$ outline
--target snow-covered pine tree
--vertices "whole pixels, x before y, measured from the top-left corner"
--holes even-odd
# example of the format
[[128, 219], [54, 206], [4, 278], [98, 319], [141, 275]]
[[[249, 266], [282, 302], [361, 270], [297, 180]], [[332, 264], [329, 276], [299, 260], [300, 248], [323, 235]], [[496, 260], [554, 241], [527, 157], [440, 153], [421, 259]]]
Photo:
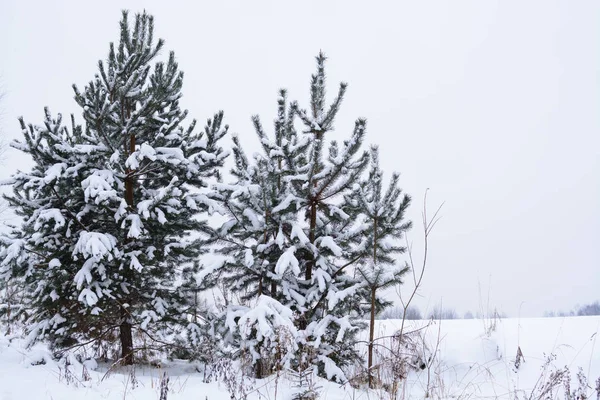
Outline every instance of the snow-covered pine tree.
[[[298, 289], [294, 274], [278, 274], [277, 265], [285, 249], [284, 242], [288, 241], [293, 230], [302, 231], [297, 225], [297, 210], [294, 205], [285, 203], [289, 193], [286, 177], [289, 173], [284, 158], [284, 146], [290, 152], [300, 152], [308, 146], [307, 142], [299, 143], [293, 124], [293, 115], [288, 108], [285, 89], [279, 92], [277, 117], [273, 139], [266, 134], [258, 116], [252, 118], [254, 129], [262, 148], [262, 153], [257, 153], [249, 160], [237, 136], [233, 140], [234, 168], [230, 171], [235, 181], [230, 184], [218, 184], [214, 193], [221, 202], [227, 218], [221, 226], [213, 231], [212, 243], [219, 243], [217, 252], [226, 256], [222, 265], [212, 273], [213, 279], [218, 279], [231, 291], [237, 293], [242, 304], [229, 306], [224, 315], [226, 336], [240, 350], [250, 355], [256, 378], [269, 373], [273, 366], [287, 364], [292, 356], [297, 332], [294, 323], [293, 313], [289, 306], [290, 292]], [[286, 338], [290, 338], [291, 346], [284, 346], [275, 359], [271, 353]]]
[[111, 43], [107, 62], [99, 61], [99, 72], [82, 93], [74, 85], [76, 102], [82, 107], [85, 125], [68, 131], [47, 114], [44, 127], [23, 126], [25, 142], [16, 142], [13, 146], [31, 155], [36, 165], [31, 172], [19, 172], [12, 177], [13, 194], [5, 197], [24, 219], [21, 229], [14, 233], [2, 255], [2, 274], [9, 279], [24, 279], [30, 290], [33, 313], [28, 321], [32, 339], [49, 337], [55, 346], [65, 346], [87, 340], [100, 340], [118, 330], [120, 339], [122, 363], [133, 363], [133, 329], [153, 340], [156, 335], [167, 335], [187, 324], [186, 311], [189, 303], [177, 287], [182, 267], [195, 261], [202, 250], [192, 235], [207, 228], [198, 215], [213, 205], [199, 189], [207, 186], [207, 179], [217, 176], [227, 154], [217, 143], [228, 130], [222, 127], [222, 112], [209, 121], [202, 133], [195, 130], [195, 120], [185, 129], [182, 122], [188, 114], [179, 107], [183, 77], [171, 51], [167, 62], [153, 62], [163, 45], [163, 40], [153, 41], [153, 18], [145, 13], [136, 15], [133, 29], [125, 11], [120, 24], [120, 39], [117, 47]]
[[[274, 140], [266, 135], [257, 117], [252, 118], [263, 150], [251, 160], [242, 151], [239, 140], [235, 139], [234, 150], [236, 165], [232, 172], [236, 179], [233, 185], [219, 185], [221, 198], [229, 218], [215, 233], [214, 241], [220, 243], [220, 252], [230, 256], [213, 275], [230, 282], [232, 290], [245, 293], [241, 299], [249, 302], [246, 306], [231, 305], [225, 317], [227, 330], [225, 337], [237, 342], [242, 351], [251, 353], [256, 367], [264, 353], [277, 338], [277, 330], [282, 327], [295, 338], [299, 345], [290, 349], [294, 354], [288, 366], [300, 370], [314, 364], [330, 379], [345, 380], [341, 367], [360, 359], [355, 347], [355, 334], [365, 325], [358, 319], [366, 313], [361, 304], [367, 295], [361, 280], [348, 273], [364, 254], [353, 249], [364, 227], [355, 225], [349, 215], [344, 212], [346, 198], [368, 165], [369, 153], [360, 151], [365, 132], [366, 120], [358, 119], [351, 137], [340, 145], [335, 141], [330, 144], [328, 154], [324, 155], [326, 133], [331, 131], [347, 86], [342, 84], [332, 105], [326, 109], [324, 55], [317, 56], [317, 71], [311, 81], [311, 112], [303, 111], [294, 101], [286, 114], [285, 92], [280, 93]], [[297, 131], [295, 124], [303, 124], [303, 132]]]
[[241, 300], [245, 301], [256, 298], [264, 294], [274, 298], [280, 297], [277, 279], [274, 272], [274, 267], [281, 254], [277, 241], [278, 235], [282, 240], [282, 225], [288, 215], [275, 208], [284, 201], [288, 193], [285, 177], [287, 173], [283, 157], [283, 145], [289, 143], [294, 134], [291, 117], [286, 111], [286, 93], [282, 89], [278, 103], [278, 116], [275, 122], [275, 136], [272, 140], [265, 132], [257, 115], [252, 118], [254, 128], [264, 153], [256, 153], [252, 159], [248, 158], [237, 136], [233, 138], [233, 151], [235, 163], [231, 173], [235, 180], [232, 184], [220, 184], [216, 185], [218, 195], [228, 218], [214, 233], [214, 240], [220, 240], [222, 245], [217, 252], [230, 256], [228, 262], [229, 272], [222, 277], [229, 289], [241, 293]]
[[303, 126], [303, 137], [308, 140], [309, 145], [301, 155], [283, 148], [289, 174], [286, 179], [289, 183], [289, 194], [284, 203], [295, 203], [300, 210], [299, 217], [303, 232], [284, 253], [277, 266], [277, 271], [282, 274], [289, 270], [293, 271], [297, 279], [298, 290], [291, 299], [294, 311], [298, 314], [297, 323], [301, 336], [301, 344], [298, 365], [317, 364], [320, 371], [329, 379], [345, 380], [342, 366], [352, 363], [360, 358], [355, 348], [357, 332], [365, 325], [358, 319], [364, 314], [361, 308], [362, 293], [360, 280], [348, 272], [360, 259], [353, 247], [357, 237], [361, 234], [360, 228], [354, 229], [350, 216], [344, 212], [346, 195], [350, 193], [368, 164], [369, 156], [368, 151], [360, 151], [366, 128], [366, 120], [359, 118], [349, 139], [340, 144], [333, 140], [330, 144], [326, 155], [324, 150], [327, 133], [333, 130], [333, 124], [348, 85], [342, 83], [332, 104], [326, 108], [325, 69], [326, 58], [321, 52], [317, 57], [317, 72], [312, 76], [310, 94], [310, 108], [308, 112], [293, 102], [292, 108]]
[[396, 256], [405, 252], [406, 248], [399, 245], [398, 241], [411, 226], [411, 222], [405, 221], [405, 213], [411, 201], [410, 197], [402, 192], [398, 185], [400, 175], [393, 173], [387, 190], [383, 192], [383, 173], [380, 167], [377, 146], [371, 146], [371, 166], [368, 176], [354, 190], [346, 199], [346, 206], [345, 211], [355, 219], [356, 223], [363, 226], [363, 232], [355, 248], [358, 254], [363, 254], [357, 270], [362, 277], [367, 288], [370, 307], [369, 346], [368, 347], [368, 383], [370, 388], [374, 388], [373, 363], [374, 329], [375, 315], [384, 308], [393, 303], [384, 301], [377, 296], [377, 291], [401, 283], [402, 276], [410, 270], [407, 266], [396, 267]]

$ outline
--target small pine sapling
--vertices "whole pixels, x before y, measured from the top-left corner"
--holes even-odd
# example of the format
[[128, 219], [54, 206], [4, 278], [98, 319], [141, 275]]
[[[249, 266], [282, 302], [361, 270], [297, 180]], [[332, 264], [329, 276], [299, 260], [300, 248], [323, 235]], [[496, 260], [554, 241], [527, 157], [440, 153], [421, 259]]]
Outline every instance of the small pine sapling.
[[371, 146], [371, 168], [367, 178], [358, 185], [347, 200], [347, 212], [355, 218], [358, 224], [363, 226], [363, 234], [356, 246], [356, 251], [363, 256], [357, 268], [368, 291], [368, 300], [370, 304], [370, 316], [367, 371], [369, 388], [374, 388], [375, 384], [373, 371], [374, 363], [373, 355], [375, 315], [391, 303], [381, 301], [377, 296], [377, 291], [403, 283], [402, 278], [409, 270], [409, 266], [395, 267], [396, 260], [394, 256], [405, 252], [406, 248], [397, 243], [411, 226], [410, 222], [405, 221], [405, 213], [411, 201], [410, 197], [402, 192], [398, 185], [400, 176], [394, 172], [386, 192], [383, 191], [383, 173], [380, 167], [378, 150], [377, 146]]

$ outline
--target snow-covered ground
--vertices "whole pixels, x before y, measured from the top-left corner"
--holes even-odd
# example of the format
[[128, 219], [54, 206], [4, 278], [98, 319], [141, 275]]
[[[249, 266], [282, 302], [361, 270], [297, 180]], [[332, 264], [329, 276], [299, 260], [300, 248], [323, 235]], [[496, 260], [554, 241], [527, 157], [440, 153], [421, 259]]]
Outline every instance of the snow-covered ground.
[[[596, 381], [600, 376], [600, 343], [596, 343], [600, 326], [600, 317], [571, 317], [563, 318], [501, 319], [494, 331], [486, 334], [491, 321], [475, 320], [448, 320], [429, 323], [425, 321], [410, 322], [407, 330], [423, 327], [428, 354], [436, 354], [426, 362], [431, 366], [419, 372], [411, 372], [399, 389], [398, 398], [422, 398], [427, 389], [433, 398], [516, 398], [528, 398], [533, 389], [539, 393], [552, 372], [567, 366], [571, 370], [572, 392], [578, 385], [576, 375], [580, 367], [589, 380], [588, 394], [595, 398]], [[170, 377], [168, 399], [186, 399], [215, 400], [231, 398], [225, 383], [203, 383], [203, 374], [198, 372], [195, 365], [182, 362], [166, 364], [161, 368], [137, 366], [134, 375], [125, 368], [107, 374], [108, 366], [88, 362], [90, 380], [82, 379], [83, 366], [75, 361], [69, 368], [70, 374], [65, 375], [64, 367], [51, 360], [46, 347], [39, 345], [30, 350], [22, 349], [20, 340], [0, 335], [0, 400], [43, 399], [159, 399], [161, 377], [165, 373]], [[290, 398], [294, 390], [286, 376], [258, 381], [246, 380], [244, 385], [249, 399], [282, 400]], [[382, 389], [369, 391], [319, 380], [321, 398], [334, 400], [389, 399], [389, 394]], [[392, 334], [399, 328], [400, 320], [378, 321], [376, 332], [381, 338]], [[519, 346], [525, 359], [516, 370], [515, 360]], [[549, 356], [552, 360], [547, 369], [542, 368]], [[380, 344], [389, 345], [392, 339], [381, 339]], [[233, 376], [232, 381], [238, 380], [239, 376]], [[241, 390], [234, 397], [239, 398]]]

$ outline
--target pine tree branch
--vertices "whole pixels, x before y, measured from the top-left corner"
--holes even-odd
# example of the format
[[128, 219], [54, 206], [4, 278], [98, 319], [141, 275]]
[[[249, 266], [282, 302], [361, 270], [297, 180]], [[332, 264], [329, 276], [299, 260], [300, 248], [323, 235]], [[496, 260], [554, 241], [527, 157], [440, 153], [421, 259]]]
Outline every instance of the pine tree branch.
[[111, 152], [113, 153], [115, 152], [115, 148], [112, 144], [112, 143], [106, 134], [105, 134], [101, 124], [100, 122], [101, 121], [97, 122], [96, 129], [97, 131], [101, 136], [104, 140], [106, 145], [110, 148]]
[[154, 163], [150, 162], [144, 168], [137, 170], [130, 171], [130, 172], [125, 175], [125, 178], [135, 178], [140, 176], [146, 174], [154, 172], [159, 171], [165, 167], [163, 167], [159, 166], [154, 168], [146, 168], [148, 167]]
[[51, 189], [57, 198], [61, 203], [70, 216], [72, 217], [74, 221], [78, 223], [84, 230], [89, 232], [90, 230], [81, 222], [67, 206], [65, 202], [55, 189], [54, 186], [51, 186]]
[[[331, 277], [332, 280], [340, 273], [346, 268], [351, 265], [358, 261], [362, 258], [362, 255], [355, 257], [354, 259], [347, 263], [342, 266], [337, 270], [335, 272]], [[321, 296], [315, 305], [311, 310], [310, 316], [311, 314], [311, 317], [315, 313], [322, 302], [326, 297], [330, 290], [326, 289]]]
[[65, 348], [61, 349], [60, 352], [63, 355], [69, 351], [71, 350], [80, 348], [85, 346], [99, 341], [106, 335], [111, 331], [119, 327], [117, 326], [119, 325], [112, 325], [105, 329], [99, 336], [95, 337], [94, 338], [82, 343], [78, 343], [72, 346]]

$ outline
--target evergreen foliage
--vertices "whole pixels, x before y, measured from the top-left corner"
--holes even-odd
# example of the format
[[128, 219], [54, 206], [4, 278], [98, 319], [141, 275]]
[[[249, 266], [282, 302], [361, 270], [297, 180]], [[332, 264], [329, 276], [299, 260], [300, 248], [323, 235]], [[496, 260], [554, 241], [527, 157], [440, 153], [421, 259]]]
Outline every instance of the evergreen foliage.
[[[294, 256], [298, 262], [299, 271], [298, 282], [300, 297], [296, 304], [298, 315], [298, 325], [302, 332], [301, 342], [305, 349], [303, 356], [313, 358], [305, 361], [317, 364], [321, 372], [329, 379], [346, 379], [341, 368], [360, 359], [355, 347], [357, 333], [364, 325], [359, 319], [363, 314], [361, 280], [348, 273], [348, 267], [353, 266], [359, 259], [354, 250], [353, 242], [362, 234], [362, 229], [353, 229], [351, 216], [344, 212], [345, 204], [344, 195], [350, 192], [369, 163], [369, 153], [360, 150], [366, 130], [366, 119], [357, 119], [349, 139], [342, 142], [331, 141], [325, 153], [326, 134], [333, 130], [333, 125], [348, 85], [341, 83], [337, 95], [330, 106], [326, 107], [325, 57], [322, 53], [317, 56], [317, 70], [311, 79], [310, 102], [309, 112], [301, 108], [294, 102], [292, 107], [301, 123], [304, 138], [308, 138], [308, 147], [302, 156], [287, 155], [291, 198], [299, 205], [305, 232], [304, 240], [293, 243]], [[290, 261], [283, 271], [296, 265], [290, 256]]]
[[[265, 362], [271, 356], [267, 353], [281, 342], [282, 333], [291, 334], [293, 338], [297, 338], [297, 330], [293, 323], [293, 309], [289, 299], [298, 293], [296, 277], [292, 272], [280, 273], [277, 267], [285, 256], [284, 242], [287, 235], [304, 235], [299, 223], [295, 204], [288, 204], [289, 184], [286, 179], [289, 174], [283, 155], [295, 152], [300, 153], [308, 146], [307, 142], [300, 142], [293, 126], [293, 113], [287, 104], [286, 93], [283, 89], [279, 94], [277, 118], [275, 122], [275, 134], [273, 140], [265, 133], [258, 115], [252, 118], [254, 128], [263, 150], [250, 159], [246, 155], [238, 137], [234, 135], [233, 142], [234, 167], [230, 171], [235, 180], [232, 184], [218, 184], [213, 196], [220, 201], [228, 219], [213, 234], [212, 242], [219, 244], [217, 252], [225, 256], [223, 264], [212, 275], [214, 279], [218, 279], [227, 289], [237, 293], [241, 304], [230, 306], [226, 313], [225, 335], [240, 351], [249, 352], [258, 377], [270, 371]], [[292, 353], [286, 350], [295, 349], [295, 339], [280, 356], [279, 364], [289, 367]]]
[[[215, 199], [221, 202], [228, 218], [214, 231], [211, 241], [225, 257], [220, 265], [206, 273], [215, 281], [228, 282], [225, 286], [239, 294], [242, 304], [229, 306], [223, 316], [224, 336], [237, 348], [251, 353], [257, 376], [264, 374], [264, 361], [269, 355], [282, 329], [293, 336], [298, 345], [287, 348], [285, 365], [297, 370], [302, 365], [316, 364], [322, 374], [331, 379], [345, 380], [341, 367], [360, 360], [355, 348], [355, 335], [365, 325], [360, 319], [369, 310], [365, 305], [370, 293], [358, 271], [366, 273], [366, 269], [356, 270], [375, 247], [383, 247], [383, 238], [397, 237], [410, 226], [400, 222], [409, 203], [408, 197], [398, 206], [398, 176], [394, 175], [387, 197], [381, 199], [381, 182], [362, 191], [357, 188], [365, 183], [360, 179], [369, 162], [369, 152], [360, 150], [366, 130], [366, 120], [358, 118], [349, 139], [341, 143], [333, 141], [326, 147], [327, 134], [331, 131], [347, 87], [343, 82], [331, 105], [326, 108], [325, 55], [317, 56], [317, 70], [311, 80], [309, 112], [294, 102], [287, 104], [287, 92], [280, 90], [274, 138], [266, 134], [258, 116], [253, 117], [254, 128], [263, 150], [251, 159], [246, 155], [238, 138], [234, 138], [234, 154], [233, 183], [216, 185]], [[383, 267], [393, 263], [392, 255], [403, 250], [386, 242], [382, 255], [380, 273], [373, 282], [378, 288], [393, 284], [404, 271], [392, 273], [393, 281]], [[377, 217], [382, 225], [374, 231], [367, 221], [378, 209], [363, 217], [366, 205], [375, 202], [379, 208], [397, 206], [396, 211], [387, 210], [385, 217]], [[375, 149], [372, 151], [375, 169], [372, 174], [381, 175]]]
[[228, 129], [222, 126], [222, 111], [206, 124], [204, 131], [195, 130], [195, 120], [186, 128], [183, 123], [188, 113], [179, 107], [183, 77], [171, 51], [166, 62], [154, 61], [164, 44], [163, 40], [153, 41], [153, 18], [145, 13], [137, 15], [132, 28], [124, 11], [120, 26], [120, 40], [116, 46], [111, 43], [108, 60], [98, 62], [99, 72], [82, 92], [74, 85], [76, 103], [81, 107], [84, 125], [77, 125], [72, 117], [71, 129], [64, 128], [60, 115], [54, 120], [47, 109], [43, 126], [26, 125], [21, 119], [24, 140], [12, 145], [32, 157], [35, 165], [31, 171], [14, 173], [11, 182], [13, 193], [5, 198], [23, 219], [23, 224], [4, 240], [9, 242], [0, 255], [2, 278], [24, 281], [29, 293], [31, 340], [49, 338], [56, 347], [72, 346], [86, 340], [99, 340], [119, 330], [124, 364], [133, 362], [133, 329], [152, 339], [157, 335], [165, 341], [186, 326], [190, 302], [177, 288], [183, 268], [197, 259], [203, 251], [192, 234], [206, 229], [208, 225], [197, 216], [214, 205], [201, 190], [210, 178], [216, 178], [227, 154], [218, 143]]
[[[24, 290], [25, 298], [0, 307], [0, 318], [19, 318], [26, 322], [31, 341], [48, 340], [57, 349], [120, 339], [122, 363], [133, 363], [135, 338], [153, 341], [177, 356], [216, 365], [217, 353], [249, 360], [256, 378], [287, 368], [303, 380], [315, 371], [331, 380], [346, 381], [344, 367], [362, 361], [356, 347], [358, 331], [366, 327], [364, 316], [371, 314], [369, 371], [372, 365], [374, 315], [391, 303], [380, 298], [380, 290], [399, 283], [409, 268], [397, 268], [395, 257], [406, 250], [396, 242], [412, 224], [403, 220], [411, 199], [398, 188], [399, 174], [393, 174], [385, 193], [377, 149], [363, 150], [367, 120], [357, 119], [347, 141], [329, 141], [348, 85], [341, 83], [331, 104], [327, 105], [325, 65], [326, 57], [320, 52], [310, 84], [310, 103], [305, 110], [295, 101], [289, 102], [286, 90], [279, 91], [273, 135], [266, 132], [258, 115], [251, 118], [262, 151], [248, 157], [238, 136], [233, 136], [233, 165], [228, 183], [221, 183], [220, 170], [228, 154], [218, 143], [228, 131], [220, 111], [199, 131], [194, 120], [185, 127], [187, 112], [179, 107], [183, 78], [172, 51], [164, 62], [155, 61], [165, 43], [154, 39], [153, 18], [145, 13], [137, 15], [131, 26], [124, 11], [117, 45], [111, 43], [107, 60], [98, 62], [98, 73], [82, 91], [74, 85], [75, 99], [81, 110], [82, 124], [72, 116], [69, 127], [46, 109], [43, 124], [37, 126], [20, 121], [24, 139], [11, 145], [33, 158], [33, 170], [15, 172], [9, 183], [14, 191], [5, 198], [24, 222], [0, 239], [0, 279]], [[201, 300], [198, 294], [216, 284], [236, 296], [214, 312]], [[224, 218], [210, 225], [201, 217], [217, 210]], [[297, 395], [306, 399], [317, 395], [313, 386]], [[213, 259], [200, 257], [211, 248]]]

